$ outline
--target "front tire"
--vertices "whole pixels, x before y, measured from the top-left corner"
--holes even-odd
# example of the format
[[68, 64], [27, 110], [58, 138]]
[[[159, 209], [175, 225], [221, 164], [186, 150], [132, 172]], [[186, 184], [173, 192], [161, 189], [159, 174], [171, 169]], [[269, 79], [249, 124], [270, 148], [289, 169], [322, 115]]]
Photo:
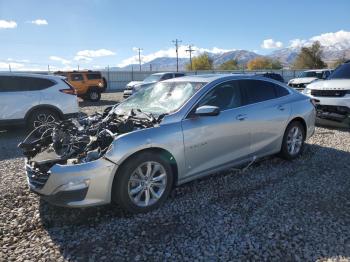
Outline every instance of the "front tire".
[[150, 152], [143, 152], [128, 160], [122, 165], [115, 176], [113, 183], [112, 196], [112, 200], [126, 210], [132, 213], [141, 213], [148, 212], [157, 208], [166, 200], [172, 188], [173, 180], [173, 175], [171, 167], [168, 161], [163, 157], [157, 154]]
[[292, 121], [287, 127], [283, 138], [281, 150], [280, 152], [280, 156], [285, 159], [290, 160], [297, 158], [303, 152], [304, 144], [306, 133], [304, 126], [298, 121]]

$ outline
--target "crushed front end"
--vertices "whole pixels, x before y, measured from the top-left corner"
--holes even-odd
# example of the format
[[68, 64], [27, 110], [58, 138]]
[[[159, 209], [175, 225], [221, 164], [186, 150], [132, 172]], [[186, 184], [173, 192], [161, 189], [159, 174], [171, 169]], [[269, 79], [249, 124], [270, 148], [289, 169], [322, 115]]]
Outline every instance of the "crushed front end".
[[45, 126], [45, 130], [39, 138], [34, 138], [34, 132], [19, 144], [26, 158], [25, 165], [28, 184], [31, 190], [42, 196], [42, 198], [56, 205], [78, 207], [110, 203], [111, 187], [117, 165], [105, 157], [106, 152], [110, 149], [112, 143], [119, 135], [128, 133], [139, 129], [155, 127], [161, 120], [138, 110], [132, 110], [124, 115], [116, 114], [111, 106], [102, 114], [97, 114], [90, 116], [66, 120]]

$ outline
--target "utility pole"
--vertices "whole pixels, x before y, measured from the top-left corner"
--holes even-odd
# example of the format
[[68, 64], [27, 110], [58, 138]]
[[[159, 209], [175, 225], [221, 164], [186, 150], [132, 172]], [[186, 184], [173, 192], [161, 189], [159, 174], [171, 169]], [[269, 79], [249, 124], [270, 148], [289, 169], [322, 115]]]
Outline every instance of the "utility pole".
[[185, 51], [188, 52], [189, 52], [190, 58], [190, 70], [192, 71], [193, 70], [192, 65], [192, 52], [196, 51], [193, 49], [192, 48], [193, 45], [189, 45], [187, 50]]
[[134, 49], [138, 51], [139, 65], [139, 71], [141, 71], [141, 55], [140, 55], [142, 50], [144, 49], [140, 48], [135, 48], [137, 49]]
[[176, 49], [176, 53], [177, 65], [177, 73], [178, 71], [178, 51], [179, 43], [180, 43], [183, 41], [176, 39], [172, 41], [175, 45]]
[[78, 72], [80, 68], [79, 69], [79, 64], [78, 67]]
[[50, 66], [48, 64], [48, 73], [50, 73]]
[[11, 64], [9, 64], [9, 71], [12, 72], [11, 68]]

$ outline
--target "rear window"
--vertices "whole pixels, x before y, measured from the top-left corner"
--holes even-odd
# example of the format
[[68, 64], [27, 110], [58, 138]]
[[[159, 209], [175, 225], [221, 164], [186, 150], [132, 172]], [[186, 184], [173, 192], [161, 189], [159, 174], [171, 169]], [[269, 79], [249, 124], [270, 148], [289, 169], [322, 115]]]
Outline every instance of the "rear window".
[[90, 80], [97, 80], [102, 78], [100, 73], [88, 73], [87, 75], [87, 79]]
[[48, 79], [33, 77], [8, 76], [0, 76], [0, 92], [8, 92], [29, 91], [33, 91], [42, 90], [50, 87], [54, 85], [56, 83]]
[[245, 104], [251, 104], [269, 100], [272, 99], [282, 97], [288, 95], [289, 93], [287, 89], [277, 84], [268, 81], [256, 80], [239, 80], [239, 84], [243, 90], [243, 91], [245, 95]]

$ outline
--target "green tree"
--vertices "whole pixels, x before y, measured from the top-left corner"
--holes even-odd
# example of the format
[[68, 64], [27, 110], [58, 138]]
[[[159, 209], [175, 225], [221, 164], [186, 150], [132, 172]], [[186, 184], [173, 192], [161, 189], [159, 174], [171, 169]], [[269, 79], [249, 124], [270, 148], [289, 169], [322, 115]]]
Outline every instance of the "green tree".
[[227, 61], [221, 64], [218, 69], [221, 70], [235, 70], [239, 69], [239, 66], [237, 60], [232, 59], [232, 60]]
[[[200, 55], [192, 58], [192, 69], [195, 70], [212, 70], [213, 68], [213, 61], [209, 56], [207, 53], [204, 53]], [[186, 66], [187, 71], [188, 70], [191, 70], [191, 65], [189, 62]]]
[[273, 69], [280, 69], [282, 68], [282, 64], [277, 60], [265, 57], [257, 57], [257, 58], [250, 60], [247, 64], [248, 71], [249, 70], [256, 70]]
[[296, 69], [319, 69], [327, 67], [326, 63], [322, 60], [322, 49], [321, 44], [317, 41], [315, 41], [312, 45], [311, 47], [303, 47], [297, 57], [294, 63], [293, 68]]

